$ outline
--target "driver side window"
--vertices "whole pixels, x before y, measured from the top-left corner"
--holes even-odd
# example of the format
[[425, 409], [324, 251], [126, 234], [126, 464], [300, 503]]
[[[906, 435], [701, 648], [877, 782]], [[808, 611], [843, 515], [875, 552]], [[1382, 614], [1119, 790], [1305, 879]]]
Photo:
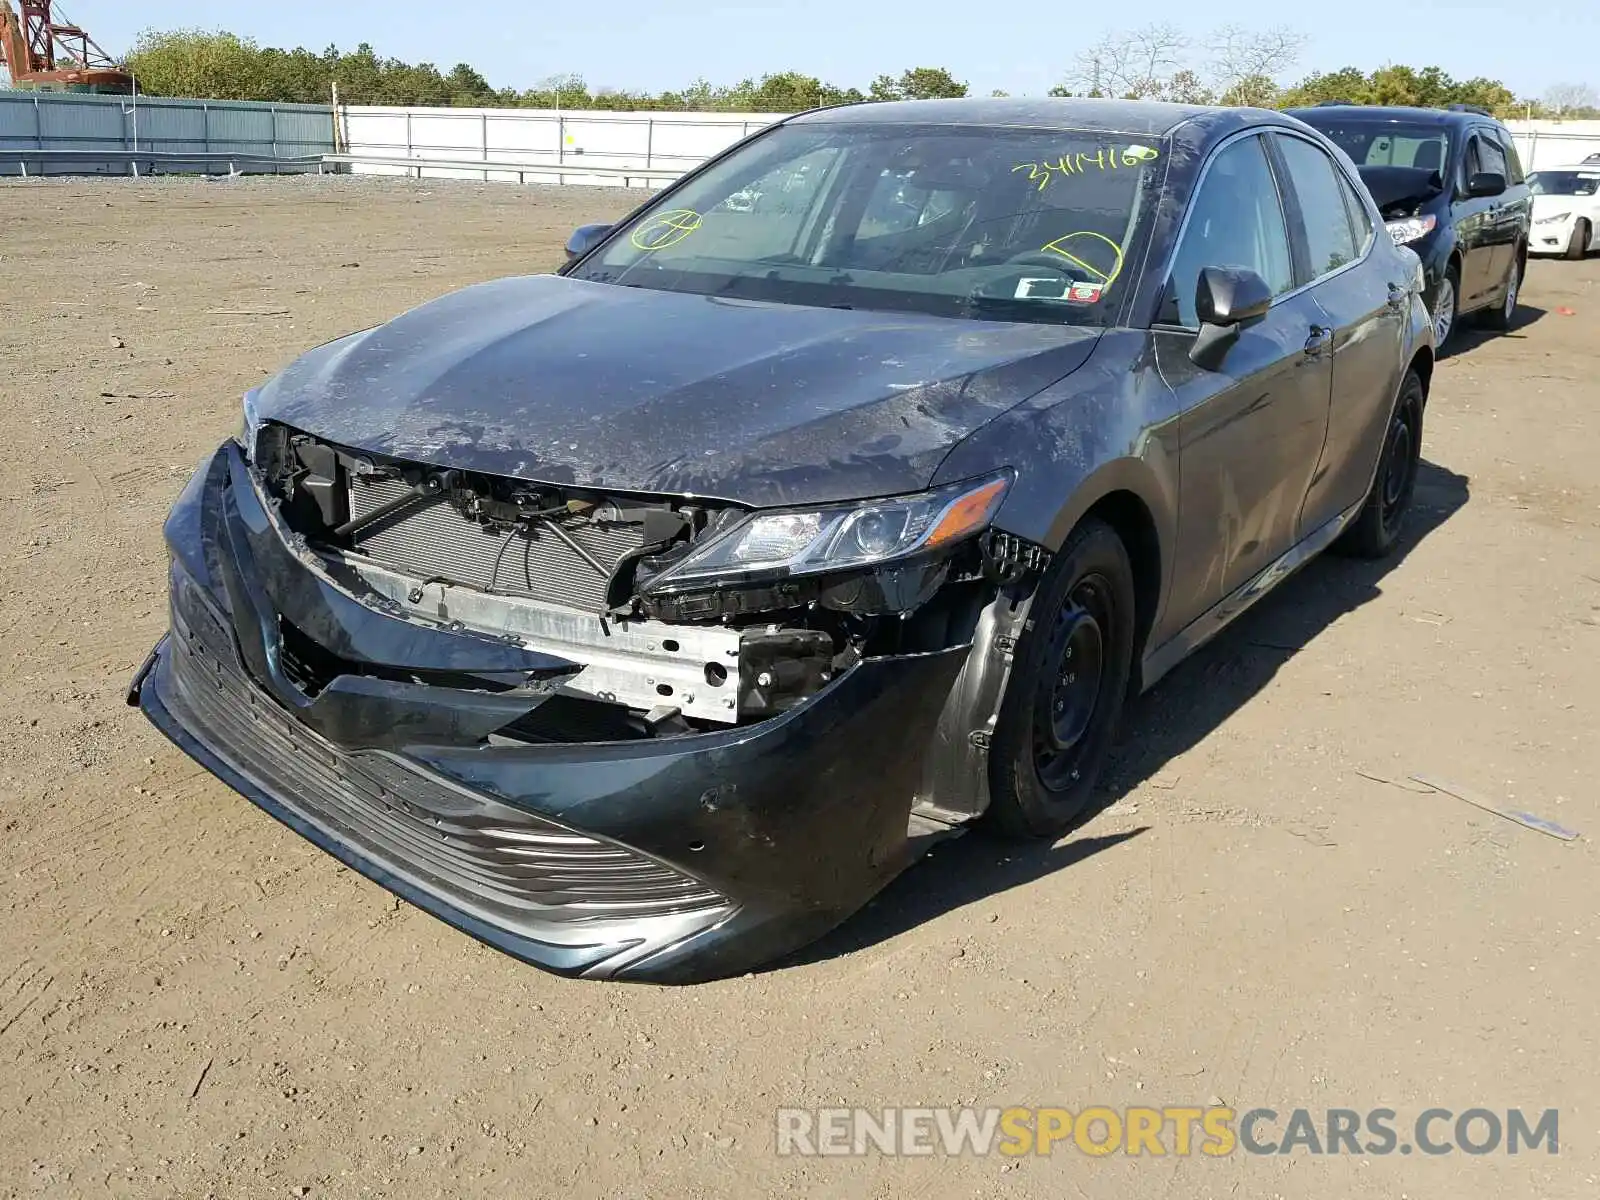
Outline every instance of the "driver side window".
[[1491, 137], [1481, 134], [1475, 139], [1477, 146], [1481, 171], [1496, 173], [1509, 178], [1509, 172], [1504, 153], [1497, 140]]
[[1191, 204], [1188, 220], [1175, 256], [1161, 321], [1198, 329], [1195, 301], [1199, 271], [1205, 267], [1243, 267], [1257, 272], [1277, 296], [1294, 287], [1292, 261], [1282, 204], [1260, 135], [1233, 142], [1213, 159]]

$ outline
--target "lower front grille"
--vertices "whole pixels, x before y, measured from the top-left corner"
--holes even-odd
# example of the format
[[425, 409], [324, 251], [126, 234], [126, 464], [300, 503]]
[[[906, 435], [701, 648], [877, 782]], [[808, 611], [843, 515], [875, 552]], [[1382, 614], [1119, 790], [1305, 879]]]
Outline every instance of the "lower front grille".
[[236, 663], [224, 624], [186, 588], [175, 591], [168, 684], [161, 699], [190, 732], [285, 807], [415, 887], [476, 918], [533, 938], [548, 938], [552, 926], [679, 916], [727, 907], [727, 901], [703, 883], [622, 846], [571, 831], [528, 812], [469, 791], [382, 752], [346, 752], [309, 729], [256, 687]]
[[[442, 577], [463, 585], [590, 610], [603, 609], [610, 574], [625, 555], [643, 545], [643, 526], [635, 524], [601, 524], [576, 519], [562, 523], [562, 531], [607, 570], [604, 576], [547, 525], [521, 525], [509, 532], [493, 531], [466, 516], [444, 497], [417, 502], [359, 536], [358, 552], [391, 569], [420, 578]], [[357, 519], [411, 491], [402, 480], [353, 476], [350, 488], [350, 514]]]

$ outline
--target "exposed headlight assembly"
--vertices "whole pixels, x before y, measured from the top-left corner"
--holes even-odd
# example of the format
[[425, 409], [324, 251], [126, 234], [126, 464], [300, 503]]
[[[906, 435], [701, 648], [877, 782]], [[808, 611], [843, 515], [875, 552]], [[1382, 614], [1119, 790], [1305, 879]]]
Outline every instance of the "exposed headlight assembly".
[[256, 390], [246, 391], [242, 399], [240, 424], [235, 434], [235, 439], [241, 446], [247, 461], [253, 461], [261, 423], [256, 401]]
[[1558, 213], [1538, 218], [1533, 223], [1543, 225], [1567, 221], [1572, 215], [1569, 210]]
[[1421, 240], [1435, 229], [1438, 220], [1433, 214], [1423, 216], [1394, 219], [1384, 223], [1395, 245], [1404, 245]]
[[979, 534], [989, 526], [1013, 479], [1009, 473], [902, 497], [809, 509], [752, 513], [722, 533], [715, 534], [649, 582], [648, 592], [671, 591], [687, 585], [744, 582], [759, 578], [813, 575], [881, 563], [947, 547]]

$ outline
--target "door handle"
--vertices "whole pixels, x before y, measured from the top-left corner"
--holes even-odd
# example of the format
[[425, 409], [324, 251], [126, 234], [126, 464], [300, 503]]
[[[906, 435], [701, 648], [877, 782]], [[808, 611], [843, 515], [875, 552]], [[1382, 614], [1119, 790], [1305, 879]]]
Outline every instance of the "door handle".
[[1304, 354], [1311, 358], [1320, 357], [1330, 346], [1332, 339], [1332, 332], [1330, 328], [1317, 325], [1312, 325], [1304, 347]]

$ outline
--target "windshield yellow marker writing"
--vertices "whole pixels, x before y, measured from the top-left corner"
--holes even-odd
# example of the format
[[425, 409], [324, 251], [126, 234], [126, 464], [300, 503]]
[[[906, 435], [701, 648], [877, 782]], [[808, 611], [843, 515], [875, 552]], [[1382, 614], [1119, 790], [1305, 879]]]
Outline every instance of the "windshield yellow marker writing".
[[[1105, 286], [1109, 286], [1119, 276], [1124, 264], [1124, 254], [1122, 248], [1108, 237], [1092, 231], [1078, 231], [1061, 236], [1043, 246], [1041, 251], [1056, 254], [1088, 273]], [[1094, 257], [1100, 257], [1101, 253], [1096, 242], [1110, 249], [1112, 260], [1109, 270], [1093, 265], [1082, 257], [1093, 249]], [[1072, 250], [1067, 249], [1066, 245], [1074, 245]]]
[[1092, 153], [1084, 152], [1062, 155], [1058, 159], [1016, 164], [1011, 172], [1028, 171], [1028, 182], [1037, 182], [1037, 190], [1043, 191], [1057, 174], [1064, 177], [1088, 173], [1092, 170], [1113, 171], [1124, 168], [1134, 168], [1153, 161], [1159, 157], [1159, 151], [1152, 147], [1140, 145], [1131, 145], [1123, 148], [1101, 147]]
[[675, 209], [656, 214], [632, 231], [630, 238], [631, 244], [642, 251], [657, 251], [674, 245], [700, 228], [703, 220], [702, 215], [690, 209]]

